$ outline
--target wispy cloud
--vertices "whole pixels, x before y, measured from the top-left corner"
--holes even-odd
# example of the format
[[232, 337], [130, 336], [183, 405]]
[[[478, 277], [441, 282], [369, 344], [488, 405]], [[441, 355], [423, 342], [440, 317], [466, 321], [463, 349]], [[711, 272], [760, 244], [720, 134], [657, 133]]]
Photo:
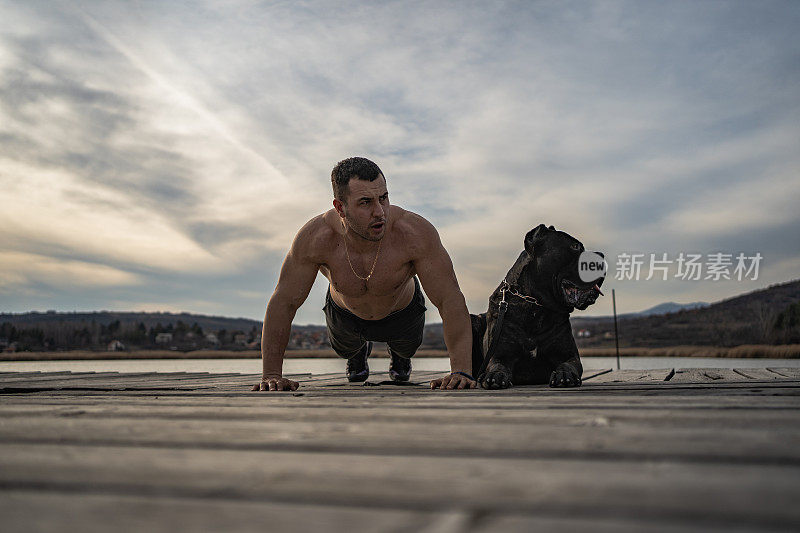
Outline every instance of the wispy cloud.
[[[452, 257], [471, 308], [477, 311], [518, 253], [524, 233], [541, 221], [578, 235], [588, 246], [609, 251], [756, 251], [767, 253], [761, 280], [748, 284], [622, 283], [624, 310], [635, 310], [684, 293], [689, 300], [712, 299], [786, 279], [798, 261], [800, 216], [796, 214], [800, 128], [799, 7], [792, 2], [702, 4], [471, 2], [380, 4], [353, 2], [260, 3], [237, 1], [196, 3], [38, 2], [2, 6], [0, 42], [0, 250], [16, 260], [3, 262], [3, 305], [7, 310], [84, 305], [172, 309], [259, 317], [295, 230], [330, 204], [329, 170], [337, 160], [358, 154], [374, 158], [387, 174], [393, 201], [434, 221]], [[77, 295], [45, 282], [49, 274], [25, 268], [25, 257], [45, 257], [74, 279], [83, 264], [111, 269], [95, 280], [120, 278], [118, 289]], [[318, 323], [324, 282], [319, 281], [297, 321]]]

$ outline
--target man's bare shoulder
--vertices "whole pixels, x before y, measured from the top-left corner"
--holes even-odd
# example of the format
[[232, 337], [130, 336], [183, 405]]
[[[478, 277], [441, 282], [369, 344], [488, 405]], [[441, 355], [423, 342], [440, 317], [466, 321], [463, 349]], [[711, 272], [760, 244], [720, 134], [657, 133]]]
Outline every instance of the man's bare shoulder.
[[429, 221], [419, 214], [394, 206], [393, 207], [398, 210], [395, 214], [395, 228], [407, 248], [414, 255], [428, 251], [435, 247], [440, 242], [437, 230]]
[[312, 218], [300, 229], [295, 237], [292, 247], [293, 253], [297, 254], [301, 257], [319, 262], [324, 262], [327, 253], [330, 247], [336, 243], [338, 238], [338, 234], [335, 227], [332, 223], [339, 218], [333, 209]]

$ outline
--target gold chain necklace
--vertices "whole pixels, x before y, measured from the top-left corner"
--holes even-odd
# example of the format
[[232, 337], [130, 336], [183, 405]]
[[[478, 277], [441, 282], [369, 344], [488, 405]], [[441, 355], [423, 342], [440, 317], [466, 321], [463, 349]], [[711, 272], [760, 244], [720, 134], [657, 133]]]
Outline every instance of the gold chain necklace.
[[383, 238], [380, 240], [374, 261], [370, 271], [367, 277], [361, 277], [355, 270], [350, 259], [349, 252], [346, 241], [346, 228], [343, 222], [343, 226], [345, 230], [345, 234], [343, 234], [343, 241], [346, 252], [347, 259], [352, 271], [356, 277], [364, 281], [368, 281], [373, 274], [377, 261], [380, 251]]

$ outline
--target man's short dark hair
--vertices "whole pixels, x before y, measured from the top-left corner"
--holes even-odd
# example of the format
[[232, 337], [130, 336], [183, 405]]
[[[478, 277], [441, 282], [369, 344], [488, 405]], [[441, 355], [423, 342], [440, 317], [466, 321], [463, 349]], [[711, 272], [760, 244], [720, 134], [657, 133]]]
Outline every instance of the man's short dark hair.
[[331, 181], [335, 198], [344, 202], [349, 192], [348, 182], [353, 178], [368, 181], [373, 181], [383, 175], [380, 169], [374, 162], [362, 157], [351, 157], [338, 162], [331, 172]]

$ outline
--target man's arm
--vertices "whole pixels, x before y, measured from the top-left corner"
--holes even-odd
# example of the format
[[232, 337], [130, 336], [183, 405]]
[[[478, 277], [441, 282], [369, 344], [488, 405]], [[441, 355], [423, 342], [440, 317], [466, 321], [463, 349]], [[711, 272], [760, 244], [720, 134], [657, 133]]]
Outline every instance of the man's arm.
[[283, 263], [277, 286], [268, 303], [263, 324], [261, 345], [263, 369], [261, 383], [254, 386], [252, 390], [296, 390], [300, 384], [282, 377], [282, 365], [291, 330], [291, 324], [297, 310], [306, 299], [318, 272], [319, 265], [310, 259], [308, 252], [313, 236], [313, 231], [310, 222], [299, 231]]
[[431, 382], [431, 388], [475, 388], [476, 382], [457, 372], [472, 374], [471, 361], [472, 339], [471, 323], [464, 296], [460, 290], [450, 257], [442, 244], [437, 231], [428, 221], [420, 217], [419, 223], [420, 235], [420, 244], [414, 266], [423, 287], [430, 300], [439, 310], [443, 323], [444, 337], [451, 363], [451, 374]]

